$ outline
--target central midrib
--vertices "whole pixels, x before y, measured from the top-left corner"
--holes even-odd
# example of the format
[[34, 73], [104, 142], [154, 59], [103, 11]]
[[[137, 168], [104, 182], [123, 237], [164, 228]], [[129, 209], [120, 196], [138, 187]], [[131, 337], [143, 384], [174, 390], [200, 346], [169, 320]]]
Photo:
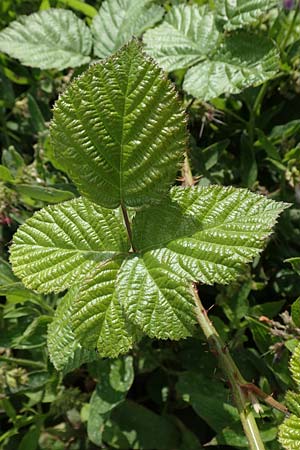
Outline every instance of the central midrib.
[[120, 149], [120, 158], [119, 173], [119, 177], [120, 197], [120, 204], [123, 204], [123, 185], [122, 181], [123, 163], [123, 151], [124, 145], [123, 140], [124, 142], [124, 127], [125, 117], [126, 103], [128, 92], [129, 84], [129, 80], [131, 69], [132, 63], [130, 58], [129, 68], [128, 72], [126, 89], [124, 97], [124, 102], [122, 114], [122, 128], [121, 132]]

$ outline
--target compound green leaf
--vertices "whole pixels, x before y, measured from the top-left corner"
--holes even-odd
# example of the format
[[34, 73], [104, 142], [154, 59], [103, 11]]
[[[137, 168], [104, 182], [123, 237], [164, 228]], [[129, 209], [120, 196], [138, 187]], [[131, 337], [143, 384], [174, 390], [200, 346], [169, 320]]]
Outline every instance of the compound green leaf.
[[278, 6], [278, 0], [215, 0], [216, 8], [216, 20], [224, 29], [229, 31], [251, 25], [256, 22], [261, 17], [270, 9]]
[[145, 33], [144, 40], [147, 52], [158, 61], [159, 65], [168, 71], [188, 67], [204, 59], [215, 48], [219, 38], [219, 34], [215, 26], [213, 13], [209, 11], [207, 7], [200, 7], [196, 5], [179, 5], [172, 8], [161, 25], [154, 29], [149, 30]]
[[7, 53], [11, 57], [19, 59], [22, 64], [43, 69], [63, 69], [69, 67], [74, 67], [89, 63], [92, 44], [92, 36], [90, 31], [83, 21], [70, 11], [61, 9], [48, 9], [26, 16], [21, 16], [18, 20], [13, 22], [0, 33], [0, 51]]
[[121, 262], [116, 260], [112, 260], [95, 268], [84, 282], [73, 305], [72, 316], [73, 329], [76, 337], [84, 347], [92, 349], [97, 348], [99, 355], [103, 357], [116, 357], [120, 354], [126, 353], [132, 347], [133, 339], [130, 330], [130, 326], [124, 316], [123, 311], [116, 294], [116, 280]]
[[90, 351], [83, 348], [75, 338], [71, 325], [72, 309], [72, 305], [76, 297], [78, 288], [75, 287], [70, 289], [68, 293], [63, 297], [56, 311], [55, 316], [48, 328], [47, 342], [50, 358], [53, 364], [57, 370], [64, 370], [65, 373], [75, 369], [84, 363], [97, 359], [97, 355], [95, 351]]
[[83, 198], [78, 198], [61, 204], [47, 207], [37, 212], [20, 227], [15, 235], [11, 249], [11, 260], [15, 274], [22, 279], [26, 287], [42, 292], [57, 292], [65, 290], [75, 282], [79, 282], [85, 275], [101, 262], [128, 251], [126, 232], [118, 212], [105, 209]]
[[258, 85], [273, 77], [279, 69], [279, 56], [278, 51], [271, 40], [265, 37], [253, 35], [245, 32], [239, 32], [228, 37], [220, 47], [216, 54], [210, 59], [204, 61], [189, 69], [185, 77], [183, 88], [190, 94], [203, 100], [208, 100], [212, 98], [217, 97], [224, 93], [229, 93], [234, 94], [238, 93], [246, 87]]
[[162, 18], [164, 12], [163, 8], [157, 5], [153, 5], [153, 0], [108, 0], [103, 2], [98, 14], [94, 17], [92, 25], [92, 31], [94, 39], [94, 52], [96, 56], [103, 58], [110, 55], [119, 49], [123, 45], [129, 41], [133, 36], [138, 37], [148, 28], [152, 27], [156, 23]]
[[51, 130], [52, 141], [56, 159], [73, 180], [83, 195], [105, 207], [114, 208], [121, 204], [136, 207], [159, 200], [165, 194], [174, 178], [185, 147], [186, 133], [185, 116], [172, 85], [153, 61], [144, 55], [136, 41], [132, 41], [115, 55], [99, 64], [95, 64], [81, 77], [72, 83], [56, 104]]

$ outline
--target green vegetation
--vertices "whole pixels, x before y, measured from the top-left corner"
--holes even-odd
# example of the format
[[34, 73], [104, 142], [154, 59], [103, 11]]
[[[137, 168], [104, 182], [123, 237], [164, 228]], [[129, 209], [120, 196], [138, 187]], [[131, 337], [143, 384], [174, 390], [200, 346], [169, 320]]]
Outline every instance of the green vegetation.
[[0, 231], [2, 256], [0, 260], [1, 329], [0, 348], [0, 449], [5, 450], [91, 450], [99, 448], [200, 450], [204, 448], [268, 450], [299, 449], [300, 403], [299, 347], [300, 331], [300, 212], [300, 125], [299, 112], [300, 7], [271, 1], [243, 0], [232, 1], [72, 0], [16, 1], [4, 0], [0, 6], [0, 118], [2, 154], [0, 168]]

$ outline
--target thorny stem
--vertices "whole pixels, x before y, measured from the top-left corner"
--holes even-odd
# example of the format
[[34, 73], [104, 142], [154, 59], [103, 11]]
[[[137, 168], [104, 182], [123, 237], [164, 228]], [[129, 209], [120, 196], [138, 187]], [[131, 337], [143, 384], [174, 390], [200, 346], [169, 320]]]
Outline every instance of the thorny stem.
[[122, 204], [121, 203], [121, 207], [124, 220], [127, 232], [127, 233], [133, 252], [136, 252], [136, 250], [133, 244], [132, 234], [130, 221], [128, 215], [126, 207]]
[[284, 405], [275, 400], [272, 396], [267, 394], [255, 385], [252, 383], [248, 383], [240, 386], [245, 392], [253, 394], [257, 397], [264, 401], [265, 403], [283, 413], [287, 416], [290, 414], [288, 408]]
[[212, 353], [215, 354], [218, 359], [219, 365], [226, 376], [231, 389], [244, 431], [249, 443], [250, 450], [265, 450], [255, 419], [242, 386], [247, 384], [241, 374], [230, 354], [227, 347], [222, 340], [208, 317], [207, 313], [199, 297], [196, 285], [194, 283], [193, 288], [194, 298], [196, 306], [196, 313], [198, 322], [209, 344]]

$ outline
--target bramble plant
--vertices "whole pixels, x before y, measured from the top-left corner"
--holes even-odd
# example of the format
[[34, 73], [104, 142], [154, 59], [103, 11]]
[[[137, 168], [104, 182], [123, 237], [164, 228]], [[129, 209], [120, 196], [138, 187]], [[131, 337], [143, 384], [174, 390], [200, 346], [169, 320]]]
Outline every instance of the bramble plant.
[[[287, 391], [285, 398], [285, 402], [291, 414], [287, 416], [279, 428], [279, 442], [283, 445], [286, 450], [298, 450], [300, 443], [299, 435], [300, 417], [300, 395], [299, 391], [300, 387], [300, 343], [296, 340], [295, 348], [289, 364], [290, 370], [296, 389]], [[292, 306], [292, 318], [294, 325], [299, 333], [300, 320], [299, 319], [299, 309], [300, 299], [298, 298]], [[288, 260], [292, 265], [295, 271], [300, 275], [300, 257], [295, 257]]]
[[143, 332], [152, 338], [177, 340], [194, 334], [197, 320], [217, 355], [221, 366], [228, 377], [251, 449], [263, 449], [252, 414], [246, 406], [247, 396], [242, 393], [244, 381], [206, 314], [197, 293], [196, 283], [230, 283], [238, 277], [244, 265], [260, 253], [286, 204], [273, 201], [244, 189], [216, 186], [170, 187], [183, 161], [188, 139], [185, 114], [174, 88], [162, 70], [141, 49], [140, 45], [134, 40], [106, 60], [93, 65], [70, 85], [55, 104], [50, 134], [56, 160], [77, 186], [82, 197], [44, 208], [37, 212], [20, 227], [14, 237], [10, 258], [15, 274], [22, 279], [26, 287], [43, 293], [68, 291], [57, 309], [55, 318], [49, 328], [48, 343], [51, 360], [58, 370], [75, 358], [85, 361], [98, 357], [114, 357], [128, 352]]
[[149, 29], [161, 21], [164, 15], [164, 9], [152, 0], [105, 0], [98, 12], [89, 5], [79, 3], [84, 13], [92, 19], [91, 28], [71, 11], [52, 8], [22, 17], [12, 23], [0, 33], [0, 50], [21, 61], [25, 65], [46, 69], [61, 69], [80, 66], [89, 63], [92, 57], [92, 49], [95, 57], [104, 58], [112, 54], [133, 37], [140, 37], [145, 30], [150, 29], [144, 34], [145, 50], [167, 71], [187, 69], [182, 87], [187, 93], [203, 100], [209, 100], [225, 93], [238, 93], [247, 87], [261, 84], [275, 76], [279, 68], [279, 49], [264, 32], [253, 32], [250, 27], [272, 8], [278, 6], [278, 0], [252, 0], [232, 2], [220, 0], [216, 1], [213, 9], [206, 5], [174, 5], [165, 17], [162, 23], [155, 28]]

